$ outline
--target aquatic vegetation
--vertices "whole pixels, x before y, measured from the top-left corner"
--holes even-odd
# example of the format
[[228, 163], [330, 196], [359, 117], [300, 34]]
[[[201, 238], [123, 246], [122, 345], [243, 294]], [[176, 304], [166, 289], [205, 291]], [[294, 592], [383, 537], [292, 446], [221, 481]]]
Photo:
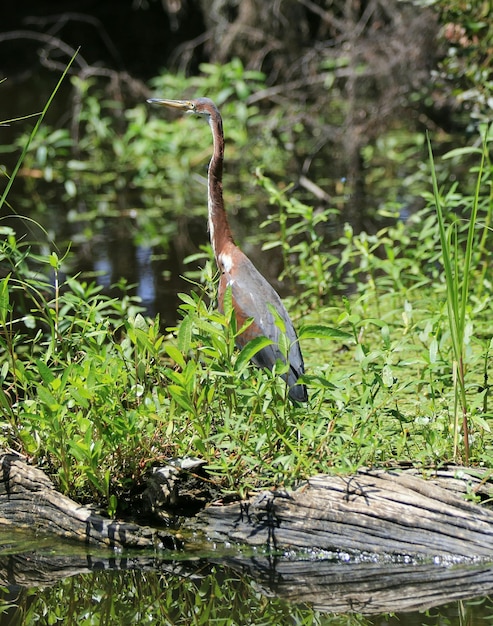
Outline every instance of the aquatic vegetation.
[[[230, 306], [219, 314], [215, 304], [217, 280], [209, 246], [188, 258], [189, 291], [181, 293], [175, 324], [163, 324], [158, 317], [149, 317], [126, 281], [119, 281], [108, 294], [92, 277], [71, 274], [71, 246], [63, 248], [31, 220], [31, 236], [23, 234], [24, 219], [18, 217], [2, 222], [0, 298], [0, 442], [44, 465], [65, 492], [80, 499], [101, 502], [112, 515], [139, 491], [145, 471], [166, 458], [191, 454], [204, 458], [213, 477], [224, 490], [243, 493], [262, 486], [291, 485], [316, 472], [349, 472], [361, 465], [385, 465], [404, 461], [429, 466], [453, 460], [490, 465], [492, 445], [489, 393], [491, 282], [486, 269], [491, 261], [488, 240], [492, 206], [489, 190], [492, 130], [484, 127], [482, 149], [449, 153], [448, 160], [436, 159], [422, 190], [425, 206], [402, 220], [394, 204], [379, 209], [387, 224], [372, 232], [355, 232], [350, 224], [339, 225], [330, 243], [326, 230], [337, 213], [334, 208], [315, 209], [258, 169], [257, 192], [271, 209], [254, 241], [281, 253], [281, 276], [287, 285], [300, 285], [301, 292], [288, 300], [307, 364], [303, 379], [311, 395], [307, 407], [292, 406], [281, 379], [282, 362], [270, 372], [256, 370], [248, 361], [258, 346], [249, 343], [240, 351], [235, 350], [236, 329]], [[180, 124], [170, 124], [166, 136], [166, 149], [177, 149], [190, 133]], [[447, 174], [444, 163], [464, 160], [464, 179], [445, 187]], [[135, 143], [144, 127], [148, 133], [146, 148], [163, 130], [154, 121], [145, 126], [142, 122], [133, 130]], [[458, 310], [459, 332], [456, 338], [451, 313]], [[457, 421], [458, 405], [466, 419]]]

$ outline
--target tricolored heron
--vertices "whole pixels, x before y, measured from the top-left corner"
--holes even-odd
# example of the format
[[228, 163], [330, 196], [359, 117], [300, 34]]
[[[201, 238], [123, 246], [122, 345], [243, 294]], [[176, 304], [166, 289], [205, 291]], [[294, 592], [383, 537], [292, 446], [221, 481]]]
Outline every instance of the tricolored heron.
[[267, 368], [272, 370], [277, 360], [287, 361], [279, 346], [281, 332], [268, 305], [276, 311], [283, 323], [289, 344], [288, 360], [289, 370], [283, 377], [289, 387], [289, 397], [295, 401], [305, 402], [308, 398], [306, 386], [298, 382], [298, 378], [304, 373], [304, 364], [297, 336], [288, 314], [278, 294], [241, 250], [235, 245], [224, 206], [222, 186], [222, 177], [224, 154], [224, 138], [222, 120], [220, 113], [214, 102], [207, 98], [191, 100], [153, 99], [148, 99], [149, 103], [162, 105], [205, 117], [209, 123], [213, 139], [213, 152], [208, 171], [208, 224], [211, 243], [218, 268], [221, 274], [218, 292], [218, 310], [223, 311], [224, 296], [227, 286], [231, 288], [232, 302], [238, 328], [242, 327], [250, 317], [253, 321], [237, 338], [236, 342], [239, 349], [255, 337], [263, 336], [274, 342], [256, 353], [252, 360], [259, 368]]

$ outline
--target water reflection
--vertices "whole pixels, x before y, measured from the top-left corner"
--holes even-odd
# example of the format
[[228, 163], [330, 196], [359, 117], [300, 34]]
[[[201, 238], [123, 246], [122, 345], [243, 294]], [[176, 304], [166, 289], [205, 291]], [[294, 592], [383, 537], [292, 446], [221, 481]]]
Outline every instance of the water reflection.
[[488, 598], [472, 601], [454, 603], [423, 612], [384, 614], [366, 616], [358, 612], [339, 614], [319, 611], [306, 604], [292, 604], [280, 597], [270, 596], [260, 589], [254, 579], [223, 566], [200, 561], [195, 563], [193, 568], [179, 562], [154, 570], [131, 570], [127, 571], [107, 570], [69, 576], [52, 585], [34, 587], [12, 586], [6, 588], [0, 596], [0, 623], [4, 626], [23, 624], [157, 624], [228, 624], [253, 625], [257, 624], [279, 626], [290, 624], [381, 626], [425, 626], [438, 625], [462, 626], [469, 623], [478, 626], [492, 623], [493, 602]]
[[[130, 553], [96, 552], [79, 545], [61, 544], [56, 540], [34, 538], [17, 533], [0, 535], [0, 625], [5, 626], [34, 623], [43, 624], [229, 624], [267, 625], [302, 624], [388, 625], [392, 626], [492, 624], [493, 604], [489, 598], [469, 599], [433, 606], [435, 596], [428, 593], [420, 582], [425, 566], [395, 567], [395, 581], [379, 574], [378, 564], [359, 564], [353, 577], [352, 566], [333, 559], [313, 563], [309, 562], [242, 553], [232, 548], [206, 552]], [[483, 575], [492, 576], [489, 567], [469, 567], [462, 584], [450, 584], [455, 575], [451, 568], [446, 574], [450, 580], [442, 585], [444, 594], [448, 588], [452, 597], [467, 597], [474, 592], [474, 578]], [[411, 604], [427, 607], [419, 611], [393, 612], [391, 604], [383, 611], [376, 610], [384, 597], [398, 607], [400, 598], [408, 595]], [[399, 586], [399, 576], [409, 581], [406, 587]], [[299, 573], [294, 586], [290, 583], [294, 572]], [[296, 596], [286, 590], [296, 589]], [[374, 596], [367, 596], [370, 587]]]
[[153, 270], [151, 261], [152, 257], [152, 249], [139, 245], [136, 250], [137, 271], [139, 276], [139, 282], [137, 288], [137, 294], [140, 298], [149, 316], [155, 317], [156, 311], [156, 293]]
[[97, 276], [97, 280], [98, 284], [102, 286], [104, 290], [109, 290], [111, 286], [112, 282], [111, 275], [112, 277], [112, 269], [110, 260], [105, 250], [100, 250], [98, 255], [94, 262], [94, 268]]
[[[142, 305], [145, 309], [147, 315], [154, 317], [158, 312], [163, 313], [167, 319], [173, 316], [168, 307], [158, 311], [156, 282], [157, 278], [152, 264], [153, 250], [147, 247], [138, 244], [133, 250], [128, 241], [130, 250], [135, 261], [135, 283], [136, 295], [140, 298]], [[96, 255], [94, 261], [94, 271], [97, 283], [102, 286], [105, 291], [109, 292], [111, 288], [122, 276], [128, 279], [130, 278], [127, 267], [125, 275], [120, 275], [122, 268], [119, 262], [117, 266], [114, 259], [108, 252], [108, 248], [104, 247], [99, 247], [96, 251]]]

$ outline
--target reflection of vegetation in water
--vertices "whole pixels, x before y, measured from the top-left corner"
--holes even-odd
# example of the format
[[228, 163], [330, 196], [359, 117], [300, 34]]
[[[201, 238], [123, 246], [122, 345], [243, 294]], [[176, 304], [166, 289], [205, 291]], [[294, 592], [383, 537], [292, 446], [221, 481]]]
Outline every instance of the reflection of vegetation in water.
[[104, 572], [71, 577], [45, 590], [32, 589], [22, 592], [17, 612], [23, 615], [23, 623], [53, 624], [59, 621], [65, 625], [98, 624], [102, 625], [129, 624], [189, 625], [194, 624], [261, 624], [324, 623], [322, 618], [308, 608], [291, 606], [280, 599], [268, 598], [259, 591], [253, 581], [228, 569], [204, 565], [204, 572], [196, 571], [189, 577], [163, 573], [147, 572]]
[[[445, 623], [453, 625], [464, 624], [466, 619], [471, 619], [476, 623], [489, 623], [487, 616], [491, 611], [491, 602], [486, 598], [481, 601], [461, 602], [419, 613], [415, 613], [366, 617], [358, 613], [335, 615], [322, 613], [304, 605], [293, 605], [262, 590], [249, 577], [220, 566], [204, 565], [204, 571], [195, 571], [193, 575], [149, 572], [99, 572], [67, 578], [51, 587], [22, 590], [7, 614], [12, 624], [55, 624], [74, 625], [97, 624], [101, 626], [147, 624], [163, 626], [223, 624], [279, 626], [297, 625], [366, 626], [373, 624], [399, 624], [407, 626], [431, 626]], [[3, 605], [0, 601], [0, 616]]]

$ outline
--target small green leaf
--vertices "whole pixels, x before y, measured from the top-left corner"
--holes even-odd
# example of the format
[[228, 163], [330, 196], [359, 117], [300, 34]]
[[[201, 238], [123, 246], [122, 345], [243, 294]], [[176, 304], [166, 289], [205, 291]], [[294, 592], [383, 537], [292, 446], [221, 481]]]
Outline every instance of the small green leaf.
[[0, 388], [0, 406], [4, 409], [9, 413], [10, 413], [12, 409], [10, 400], [6, 393], [5, 393], [3, 389]]
[[382, 380], [384, 385], [389, 388], [394, 384], [394, 378], [391, 366], [387, 364], [383, 366], [382, 373]]
[[9, 363], [7, 359], [2, 365], [0, 369], [0, 379], [5, 380], [9, 371]]
[[54, 252], [52, 252], [48, 258], [49, 263], [51, 267], [55, 269], [59, 269], [59, 265], [60, 263], [58, 255]]
[[186, 363], [183, 355], [181, 351], [177, 347], [172, 344], [166, 344], [165, 349], [170, 358], [178, 364], [182, 369], [185, 368]]
[[230, 320], [233, 311], [232, 294], [232, 290], [229, 285], [224, 292], [223, 305], [223, 312], [226, 319]]
[[274, 322], [281, 332], [281, 333], [285, 334], [286, 332], [286, 325], [285, 321], [278, 311], [271, 303], [267, 303], [267, 306], [274, 319]]
[[89, 402], [87, 396], [90, 395], [87, 391], [82, 389], [78, 390], [74, 388], [70, 389], [70, 394], [77, 404], [83, 408], [89, 408]]
[[46, 405], [51, 408], [55, 407], [57, 404], [57, 402], [53, 395], [43, 386], [37, 386], [37, 393], [40, 400]]
[[312, 325], [308, 325], [302, 326], [299, 330], [298, 335], [300, 339], [334, 339], [344, 341], [352, 341], [354, 340], [352, 335], [344, 331], [331, 327], [319, 324]]
[[45, 362], [37, 358], [36, 363], [37, 367], [42, 379], [45, 384], [49, 384], [56, 378], [52, 372]]
[[143, 316], [139, 313], [138, 312], [133, 321], [133, 324], [136, 329], [139, 329], [145, 332], [148, 332], [149, 328], [149, 326], [147, 322]]
[[253, 318], [247, 318], [241, 328], [236, 331], [235, 336], [235, 337], [240, 335], [248, 329], [252, 324], [254, 320]]
[[433, 338], [430, 344], [429, 351], [429, 355], [430, 363], [434, 365], [437, 361], [438, 351], [438, 342], [436, 338]]
[[257, 337], [248, 342], [243, 348], [239, 354], [235, 364], [235, 370], [239, 371], [261, 350], [266, 347], [272, 344], [274, 342], [266, 337], [260, 336], [262, 337]]
[[471, 154], [482, 154], [482, 150], [479, 148], [477, 148], [470, 146], [466, 147], [456, 148], [451, 150], [444, 154], [442, 158], [445, 159]]
[[491, 432], [491, 428], [490, 425], [486, 419], [485, 419], [481, 416], [476, 414], [476, 415], [471, 416], [472, 421], [479, 427], [483, 429], [487, 432]]
[[179, 293], [178, 296], [181, 301], [185, 304], [193, 306], [195, 309], [196, 305], [196, 302], [192, 296], [188, 294], [184, 293]]
[[190, 349], [192, 333], [192, 317], [188, 313], [183, 319], [180, 324], [177, 335], [178, 347], [182, 354], [187, 354]]
[[10, 308], [9, 305], [9, 301], [8, 282], [10, 277], [9, 273], [5, 278], [0, 281], [0, 314], [3, 320], [6, 316], [6, 315]]
[[108, 499], [108, 515], [111, 519], [112, 518], [116, 515], [118, 504], [118, 500], [116, 495], [115, 494], [111, 494]]

